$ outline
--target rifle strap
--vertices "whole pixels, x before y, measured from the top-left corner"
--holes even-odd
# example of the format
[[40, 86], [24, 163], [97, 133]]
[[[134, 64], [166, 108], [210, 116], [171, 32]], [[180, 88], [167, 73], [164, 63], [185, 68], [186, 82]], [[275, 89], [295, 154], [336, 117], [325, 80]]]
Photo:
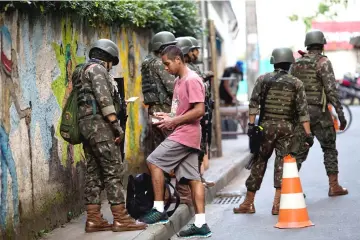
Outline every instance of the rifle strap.
[[277, 80], [281, 75], [287, 74], [287, 72], [283, 70], [280, 70], [277, 74], [271, 77], [271, 75], [269, 74], [265, 76], [263, 83], [264, 90], [261, 96], [260, 105], [260, 113], [259, 117], [258, 126], [260, 126], [264, 116], [265, 108], [265, 102], [269, 91], [273, 82]]

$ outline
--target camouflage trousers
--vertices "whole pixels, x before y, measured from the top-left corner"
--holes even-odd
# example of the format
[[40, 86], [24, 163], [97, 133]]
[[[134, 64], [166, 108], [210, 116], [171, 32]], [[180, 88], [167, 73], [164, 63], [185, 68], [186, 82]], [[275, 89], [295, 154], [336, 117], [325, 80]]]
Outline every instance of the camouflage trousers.
[[[327, 174], [338, 174], [338, 152], [336, 148], [336, 132], [333, 125], [333, 121], [319, 121], [311, 124], [311, 128], [312, 134], [316, 137], [320, 144], [324, 155], [324, 163]], [[309, 148], [305, 144], [305, 140], [306, 136], [302, 125], [297, 125], [295, 128], [295, 138], [297, 143], [299, 143], [296, 148], [295, 152], [296, 152], [295, 156], [296, 158], [299, 171], [300, 171], [302, 164], [306, 159], [309, 152]]]
[[145, 152], [144, 150], [145, 155], [145, 159], [160, 145], [171, 132], [169, 131], [164, 131], [160, 129], [152, 124], [150, 115], [152, 115], [156, 112], [162, 112], [169, 113], [172, 107], [166, 104], [162, 104], [164, 105], [154, 105], [150, 107], [149, 108], [148, 113], [149, 111], [149, 116], [147, 126], [147, 130], [145, 140], [144, 139], [145, 145]]
[[276, 123], [275, 121], [269, 122], [265, 120], [262, 125], [264, 129], [264, 137], [260, 147], [260, 151], [254, 164], [251, 169], [250, 175], [246, 181], [246, 186], [248, 191], [255, 192], [260, 189], [261, 185], [267, 166], [268, 160], [271, 156], [275, 148], [276, 156], [274, 166], [274, 188], [281, 188], [282, 175], [283, 169], [283, 159], [289, 152], [292, 144], [293, 132], [293, 124], [284, 121]]
[[120, 152], [120, 146], [115, 144], [114, 139], [115, 138], [110, 125], [103, 120], [97, 119], [93, 121], [85, 120], [80, 120], [79, 124], [81, 132], [85, 139], [83, 142], [83, 147], [85, 155], [86, 161], [85, 192], [85, 204], [100, 204], [101, 202], [100, 195], [102, 190], [105, 189], [109, 203], [109, 204], [114, 205], [120, 204], [125, 202], [123, 191], [122, 177], [123, 175], [123, 164]]

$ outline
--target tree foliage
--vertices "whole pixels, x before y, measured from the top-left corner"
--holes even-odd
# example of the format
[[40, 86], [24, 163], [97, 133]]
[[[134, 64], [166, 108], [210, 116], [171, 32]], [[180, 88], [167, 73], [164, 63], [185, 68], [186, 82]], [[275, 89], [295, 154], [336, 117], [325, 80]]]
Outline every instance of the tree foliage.
[[296, 13], [288, 17], [292, 21], [297, 21], [302, 20], [305, 25], [306, 29], [306, 31], [310, 30], [312, 25], [312, 22], [318, 18], [318, 17], [323, 16], [329, 19], [332, 19], [337, 16], [336, 6], [344, 6], [346, 9], [348, 2], [348, 0], [322, 0], [324, 1], [320, 2], [316, 11], [313, 15], [309, 16], [299, 17]]
[[123, 26], [143, 28], [150, 28], [156, 32], [165, 30], [173, 32], [177, 36], [182, 36], [189, 35], [196, 36], [201, 31], [196, 2], [192, 0], [173, 1], [169, 0], [136, 0], [131, 1], [127, 0], [110, 0], [106, 1], [14, 1], [0, 2], [0, 6], [3, 11], [9, 11], [17, 9], [23, 11], [36, 10], [43, 14], [56, 12], [65, 13], [72, 13], [85, 18], [89, 21], [90, 25], [95, 27], [100, 23], [112, 25], [117, 24]]

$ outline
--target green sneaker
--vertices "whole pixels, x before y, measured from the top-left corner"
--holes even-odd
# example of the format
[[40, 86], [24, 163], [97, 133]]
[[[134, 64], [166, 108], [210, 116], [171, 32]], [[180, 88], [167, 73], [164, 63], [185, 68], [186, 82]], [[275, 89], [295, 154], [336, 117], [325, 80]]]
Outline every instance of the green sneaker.
[[179, 235], [182, 238], [188, 238], [186, 239], [195, 238], [207, 238], [211, 236], [212, 234], [211, 230], [210, 229], [207, 224], [203, 224], [201, 228], [196, 227], [195, 224], [191, 224], [186, 230], [180, 232]]
[[145, 223], [149, 225], [152, 225], [165, 224], [169, 222], [169, 220], [166, 212], [161, 213], [154, 208], [152, 210], [139, 219], [140, 221]]

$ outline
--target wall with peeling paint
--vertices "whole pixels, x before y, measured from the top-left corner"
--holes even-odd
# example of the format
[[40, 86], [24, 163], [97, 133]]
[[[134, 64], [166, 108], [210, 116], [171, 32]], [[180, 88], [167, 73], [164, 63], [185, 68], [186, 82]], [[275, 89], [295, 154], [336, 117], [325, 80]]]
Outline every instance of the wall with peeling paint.
[[101, 38], [109, 38], [118, 44], [120, 51], [120, 64], [111, 72], [115, 76], [124, 77], [126, 98], [137, 96], [141, 99], [128, 105], [128, 118], [126, 138], [126, 159], [131, 172], [141, 172], [144, 168], [142, 142], [146, 125], [146, 108], [142, 105], [140, 63], [147, 53], [149, 32], [145, 31], [139, 32], [114, 26], [110, 27], [105, 25], [95, 29], [87, 26], [85, 19], [73, 21], [70, 17], [56, 16], [42, 16], [15, 12], [10, 14], [0, 15], [1, 55], [0, 82], [0, 145], [1, 175], [0, 236], [10, 239], [16, 234], [25, 239], [32, 237], [38, 231], [55, 227], [80, 213], [82, 208], [84, 167], [82, 145], [73, 146], [66, 143], [59, 134], [59, 128], [61, 112], [71, 89], [69, 82], [73, 70], [77, 64], [86, 61], [89, 47], [94, 40]]

